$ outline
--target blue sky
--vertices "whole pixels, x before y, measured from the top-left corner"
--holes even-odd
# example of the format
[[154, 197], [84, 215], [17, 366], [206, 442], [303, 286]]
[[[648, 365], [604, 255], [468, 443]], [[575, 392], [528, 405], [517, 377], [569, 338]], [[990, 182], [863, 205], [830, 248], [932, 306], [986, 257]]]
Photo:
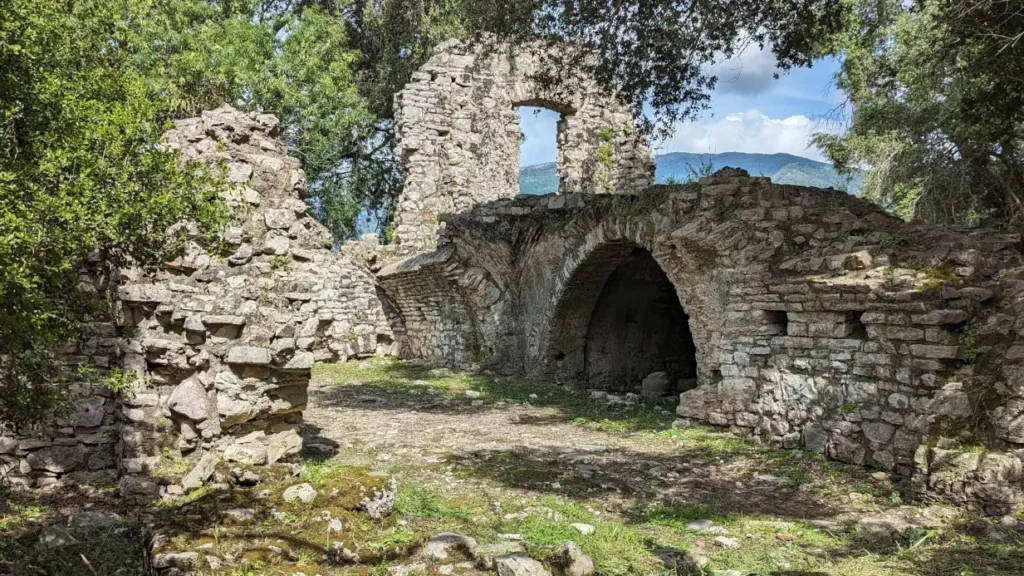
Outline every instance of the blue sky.
[[[774, 80], [774, 60], [771, 52], [758, 50], [756, 45], [735, 59], [722, 62], [712, 68], [720, 80], [710, 101], [711, 109], [704, 112], [698, 120], [677, 125], [672, 136], [665, 141], [652, 143], [657, 153], [676, 152], [717, 153], [726, 152], [787, 153], [823, 161], [820, 151], [808, 146], [808, 138], [815, 132], [829, 130], [823, 118], [841, 103], [842, 95], [833, 85], [832, 77], [839, 65], [835, 59], [818, 60], [812, 68], [796, 69]], [[521, 146], [521, 165], [526, 166], [555, 160], [555, 123], [559, 116], [552, 111], [520, 107], [521, 129], [527, 137]]]

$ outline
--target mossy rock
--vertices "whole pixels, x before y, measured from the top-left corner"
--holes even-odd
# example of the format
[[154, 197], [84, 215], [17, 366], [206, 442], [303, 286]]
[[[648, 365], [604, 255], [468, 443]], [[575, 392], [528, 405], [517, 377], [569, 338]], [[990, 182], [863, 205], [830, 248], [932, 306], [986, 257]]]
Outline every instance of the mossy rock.
[[[362, 468], [334, 467], [305, 478], [298, 477], [292, 467], [284, 465], [246, 469], [241, 466], [220, 464], [217, 472], [226, 479], [237, 478], [247, 472], [260, 475], [260, 482], [250, 486], [227, 483], [225, 489], [202, 494], [192, 501], [166, 507], [158, 523], [164, 536], [154, 548], [153, 553], [198, 551], [200, 558], [215, 557], [226, 567], [259, 566], [261, 570], [279, 565], [286, 574], [294, 573], [298, 564], [319, 564], [349, 565], [356, 561], [362, 566], [405, 557], [419, 544], [420, 539], [398, 525], [394, 516], [372, 521], [362, 507], [363, 500], [390, 489], [390, 477], [373, 474]], [[299, 501], [285, 502], [282, 495], [289, 487], [308, 482], [316, 491], [315, 499], [307, 503]], [[346, 549], [352, 554], [333, 554], [333, 548]]]

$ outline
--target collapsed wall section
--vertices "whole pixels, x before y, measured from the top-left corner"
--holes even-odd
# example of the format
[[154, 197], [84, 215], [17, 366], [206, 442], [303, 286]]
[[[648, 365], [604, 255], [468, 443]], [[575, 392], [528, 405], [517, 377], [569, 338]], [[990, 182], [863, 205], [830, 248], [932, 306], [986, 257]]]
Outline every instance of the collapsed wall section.
[[188, 230], [192, 236], [183, 255], [155, 269], [122, 270], [118, 298], [126, 339], [123, 366], [136, 377], [136, 388], [123, 399], [120, 456], [122, 494], [130, 499], [179, 494], [204, 482], [217, 458], [253, 465], [271, 463], [301, 448], [297, 427], [306, 401], [311, 368], [315, 362], [366, 356], [387, 350], [392, 338], [376, 294], [373, 275], [357, 262], [331, 251], [331, 234], [309, 214], [304, 173], [277, 138], [277, 119], [269, 115], [246, 114], [225, 106], [195, 119], [179, 121], [164, 141], [185, 157], [225, 171], [233, 188], [222, 197], [232, 218], [222, 235], [223, 253], [213, 253], [199, 245], [199, 230]]
[[537, 81], [546, 48], [536, 45], [512, 48], [500, 45], [469, 45], [454, 41], [440, 45], [431, 59], [412, 76], [412, 80], [396, 97], [396, 124], [399, 140], [396, 152], [406, 181], [395, 214], [395, 242], [415, 250], [433, 249], [440, 215], [465, 211], [480, 203], [518, 195], [520, 128], [516, 106], [543, 106], [559, 113], [556, 166], [560, 193], [625, 193], [639, 191], [654, 182], [654, 162], [650, 150], [638, 139], [629, 108], [590, 79], [573, 75], [558, 88]]

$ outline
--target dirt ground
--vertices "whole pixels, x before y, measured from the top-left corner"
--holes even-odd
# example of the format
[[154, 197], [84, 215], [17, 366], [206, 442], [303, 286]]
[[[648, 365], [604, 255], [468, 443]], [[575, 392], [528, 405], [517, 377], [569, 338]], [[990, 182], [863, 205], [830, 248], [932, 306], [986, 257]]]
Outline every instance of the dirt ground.
[[[476, 539], [479, 550], [519, 550], [550, 563], [566, 541], [575, 542], [593, 561], [598, 576], [667, 575], [734, 576], [1024, 576], [1024, 518], [982, 518], [962, 509], [914, 500], [905, 482], [878, 472], [828, 461], [807, 452], [778, 450], [711, 428], [672, 428], [675, 399], [646, 400], [599, 394], [480, 372], [458, 372], [382, 358], [316, 367], [303, 427], [304, 453], [274, 470], [251, 469], [261, 479], [249, 488], [231, 484], [248, 472], [222, 469], [215, 484], [193, 490], [178, 499], [140, 507], [121, 502], [114, 478], [25, 493], [0, 490], [0, 574], [63, 576], [149, 576], [149, 543], [159, 536], [168, 542], [162, 550], [197, 551], [197, 576], [483, 576], [494, 571], [480, 566], [480, 554], [425, 561], [428, 538], [448, 531]], [[392, 513], [379, 520], [352, 506], [369, 484], [392, 483], [398, 485]], [[310, 503], [282, 503], [283, 492], [305, 483], [318, 494]], [[84, 511], [115, 520], [102, 525], [74, 528]], [[43, 546], [46, 536], [71, 537], [59, 545]]]
[[[547, 532], [574, 537], [606, 573], [654, 573], [701, 565], [708, 574], [1024, 574], [1021, 533], [1012, 522], [977, 518], [964, 511], [925, 502], [911, 502], [908, 487], [882, 473], [830, 462], [805, 452], [773, 450], [746, 439], [708, 429], [672, 429], [673, 399], [645, 403], [479, 373], [452, 372], [392, 361], [373, 360], [324, 367], [317, 372], [306, 414], [306, 440], [336, 454], [333, 459], [393, 473], [405, 484], [431, 489], [435, 495], [469, 508], [483, 500], [472, 531], [484, 541], [504, 532], [532, 532], [522, 526], [537, 516], [538, 550], [554, 543]], [[599, 535], [603, 528], [635, 544], [613, 551], [628, 558], [612, 558]], [[566, 527], [578, 523], [599, 524], [594, 534], [584, 536]]]

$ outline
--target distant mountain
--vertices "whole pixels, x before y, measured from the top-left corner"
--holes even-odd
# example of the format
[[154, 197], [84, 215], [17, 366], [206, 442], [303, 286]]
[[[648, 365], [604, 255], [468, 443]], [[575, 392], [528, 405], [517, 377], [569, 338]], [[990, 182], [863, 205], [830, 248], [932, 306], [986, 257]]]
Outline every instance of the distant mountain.
[[[714, 171], [727, 166], [746, 169], [752, 176], [769, 176], [774, 183], [810, 186], [825, 188], [831, 187], [857, 194], [860, 188], [862, 177], [858, 175], [849, 180], [837, 174], [831, 165], [790, 154], [757, 154], [732, 152], [716, 154], [702, 154], [676, 152], [656, 156], [656, 182], [663, 183], [673, 181], [682, 183], [693, 179], [693, 174], [701, 174], [706, 164]], [[546, 194], [557, 192], [557, 181], [554, 162], [520, 168], [520, 189], [522, 194]]]

